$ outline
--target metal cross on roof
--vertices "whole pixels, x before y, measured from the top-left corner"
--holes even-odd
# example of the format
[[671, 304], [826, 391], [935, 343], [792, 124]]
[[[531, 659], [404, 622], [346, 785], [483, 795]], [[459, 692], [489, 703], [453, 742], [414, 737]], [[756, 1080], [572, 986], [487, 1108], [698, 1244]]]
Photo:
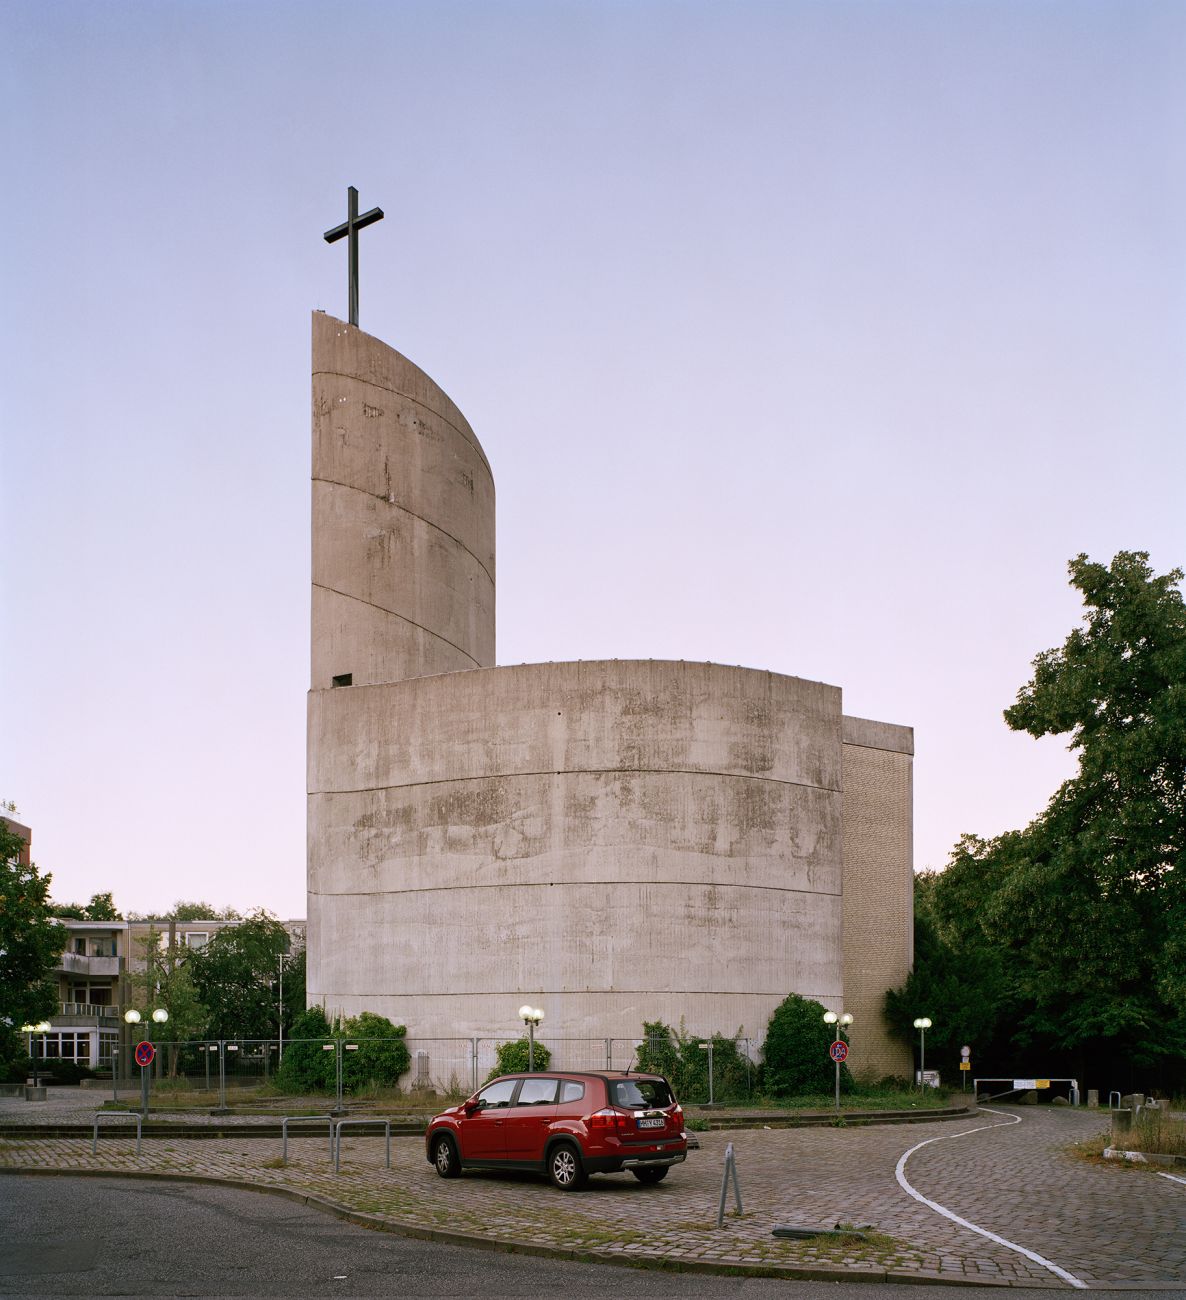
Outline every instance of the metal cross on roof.
[[358, 231], [367, 226], [382, 219], [385, 213], [378, 207], [358, 216], [358, 191], [352, 185], [348, 189], [348, 217], [346, 222], [324, 233], [325, 241], [331, 243], [348, 236], [348, 273], [349, 323], [358, 327]]

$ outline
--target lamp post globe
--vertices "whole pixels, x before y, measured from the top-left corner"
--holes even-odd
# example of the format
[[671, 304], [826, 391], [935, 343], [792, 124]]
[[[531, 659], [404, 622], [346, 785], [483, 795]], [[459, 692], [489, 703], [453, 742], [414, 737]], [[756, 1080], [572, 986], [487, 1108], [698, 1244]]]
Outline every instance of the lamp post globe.
[[519, 1009], [519, 1016], [524, 1022], [528, 1029], [529, 1041], [529, 1060], [528, 1065], [530, 1073], [534, 1071], [534, 1036], [535, 1030], [544, 1017], [543, 1009], [534, 1008], [528, 1004], [523, 1004]]
[[925, 1031], [932, 1026], [932, 1020], [928, 1017], [919, 1017], [914, 1020], [913, 1024], [920, 1034], [920, 1060], [919, 1083], [920, 1088], [925, 1086]]

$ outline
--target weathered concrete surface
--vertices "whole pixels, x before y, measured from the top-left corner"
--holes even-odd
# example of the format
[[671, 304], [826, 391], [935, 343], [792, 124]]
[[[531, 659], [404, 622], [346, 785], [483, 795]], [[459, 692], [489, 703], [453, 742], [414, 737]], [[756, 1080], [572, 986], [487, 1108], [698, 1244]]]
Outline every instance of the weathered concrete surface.
[[393, 349], [330, 316], [313, 316], [313, 585], [312, 688], [309, 699], [309, 996], [332, 1012], [379, 1011], [421, 1036], [487, 1035], [516, 1027], [515, 1010], [525, 1000], [545, 1006], [550, 1035], [630, 1038], [652, 1018], [762, 1040], [770, 1012], [792, 990], [855, 1013], [853, 1067], [860, 1073], [906, 1072], [910, 1059], [881, 1029], [880, 999], [910, 965], [910, 730], [843, 716], [838, 688], [764, 672], [682, 662], [614, 661], [494, 667], [494, 487], [489, 465], [467, 421], [435, 383]]
[[310, 695], [310, 996], [346, 1013], [375, 1009], [424, 1034], [447, 1022], [457, 1034], [483, 1033], [510, 1020], [524, 998], [546, 1006], [550, 1030], [584, 1036], [638, 1034], [644, 1019], [687, 1017], [690, 1028], [762, 1035], [771, 1010], [793, 988], [838, 1006], [843, 992], [840, 959], [840, 693], [833, 687], [767, 673], [708, 664], [615, 661], [517, 666]]
[[845, 716], [843, 720], [843, 948], [845, 1009], [854, 1015], [850, 1068], [860, 1076], [911, 1075], [913, 1066], [910, 1049], [889, 1035], [882, 1013], [885, 991], [903, 984], [913, 963], [912, 728]]
[[355, 685], [488, 665], [494, 662], [494, 487], [489, 465], [468, 423], [441, 389], [408, 360], [378, 340], [323, 313], [313, 313], [313, 608], [312, 687], [329, 688], [334, 677], [351, 674]]

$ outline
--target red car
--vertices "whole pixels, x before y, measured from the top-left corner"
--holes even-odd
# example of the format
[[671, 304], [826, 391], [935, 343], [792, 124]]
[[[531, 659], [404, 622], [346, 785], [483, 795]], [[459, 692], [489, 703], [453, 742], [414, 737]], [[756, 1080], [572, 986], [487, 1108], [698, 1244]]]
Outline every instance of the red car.
[[531, 1169], [546, 1173], [557, 1188], [567, 1191], [582, 1187], [590, 1174], [629, 1170], [642, 1184], [660, 1183], [672, 1165], [686, 1160], [687, 1146], [683, 1113], [665, 1079], [656, 1075], [615, 1072], [584, 1073], [564, 1071], [502, 1076], [488, 1083], [470, 1099], [433, 1117], [426, 1132], [426, 1156], [442, 1178], [458, 1177], [463, 1168]]

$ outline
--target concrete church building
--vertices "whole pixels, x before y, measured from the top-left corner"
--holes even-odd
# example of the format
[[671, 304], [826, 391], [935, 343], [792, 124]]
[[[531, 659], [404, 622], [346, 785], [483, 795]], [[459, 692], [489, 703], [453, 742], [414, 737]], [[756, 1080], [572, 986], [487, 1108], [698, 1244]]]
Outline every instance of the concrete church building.
[[909, 1073], [910, 1054], [886, 1034], [880, 1010], [885, 989], [903, 982], [912, 961], [912, 729], [844, 716], [840, 688], [773, 673], [706, 663], [620, 660], [495, 667], [495, 493], [491, 467], [469, 423], [436, 383], [397, 352], [343, 321], [313, 313], [312, 672], [308, 722], [308, 994], [331, 1014], [376, 1011], [428, 1038], [520, 1034], [516, 1011], [525, 1001], [546, 1010], [545, 1037], [638, 1037], [645, 1018], [762, 1040], [771, 1011], [792, 990], [854, 1015], [851, 1064], [858, 1074]]

